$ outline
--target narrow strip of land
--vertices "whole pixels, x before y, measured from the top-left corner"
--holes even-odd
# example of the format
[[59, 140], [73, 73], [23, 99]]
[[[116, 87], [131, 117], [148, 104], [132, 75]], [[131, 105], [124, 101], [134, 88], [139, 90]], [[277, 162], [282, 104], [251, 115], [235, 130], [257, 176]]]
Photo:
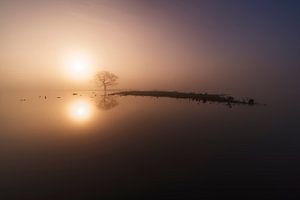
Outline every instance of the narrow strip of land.
[[159, 98], [160, 97], [164, 97], [180, 99], [188, 99], [194, 101], [206, 103], [207, 102], [212, 102], [225, 103], [230, 106], [232, 104], [233, 104], [253, 105], [258, 104], [252, 99], [238, 100], [233, 97], [228, 95], [218, 94], [197, 93], [195, 93], [189, 92], [191, 93], [172, 91], [120, 91], [122, 92], [111, 93], [110, 95], [131, 96], [144, 96], [155, 97]]

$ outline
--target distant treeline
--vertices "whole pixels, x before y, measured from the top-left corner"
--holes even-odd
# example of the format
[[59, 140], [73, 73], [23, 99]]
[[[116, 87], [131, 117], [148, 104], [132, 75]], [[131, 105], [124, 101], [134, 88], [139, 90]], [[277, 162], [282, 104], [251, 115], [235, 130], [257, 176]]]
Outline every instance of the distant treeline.
[[185, 93], [187, 92], [167, 91], [120, 91], [122, 92], [111, 93], [110, 95], [131, 96], [139, 96], [160, 97], [176, 98], [181, 99], [188, 99], [194, 101], [206, 103], [207, 102], [214, 102], [225, 103], [229, 106], [231, 106], [231, 104], [236, 104], [253, 105], [258, 104], [254, 101], [255, 100], [250, 98], [248, 99], [242, 100], [238, 100], [233, 97], [228, 95], [218, 94], [197, 93], [191, 93], [193, 92]]

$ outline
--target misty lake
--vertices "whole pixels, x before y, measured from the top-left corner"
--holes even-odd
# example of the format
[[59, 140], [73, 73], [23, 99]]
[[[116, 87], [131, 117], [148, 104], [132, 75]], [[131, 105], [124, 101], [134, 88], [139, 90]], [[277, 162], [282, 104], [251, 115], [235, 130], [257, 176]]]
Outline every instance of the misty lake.
[[143, 97], [122, 97], [118, 96], [104, 97], [94, 92], [79, 92], [75, 95], [69, 92], [53, 92], [19, 93], [13, 92], [1, 94], [0, 103], [1, 112], [0, 117], [0, 199], [74, 199], [103, 198], [174, 199], [198, 199], [202, 197], [213, 197], [231, 194], [255, 197], [262, 193], [271, 197], [284, 198], [288, 192], [292, 197], [299, 188], [300, 167], [299, 156], [300, 151], [299, 140], [299, 130], [296, 112], [291, 104], [285, 105], [267, 101], [268, 106], [257, 106], [237, 105], [230, 108], [223, 104], [197, 103], [179, 99]]

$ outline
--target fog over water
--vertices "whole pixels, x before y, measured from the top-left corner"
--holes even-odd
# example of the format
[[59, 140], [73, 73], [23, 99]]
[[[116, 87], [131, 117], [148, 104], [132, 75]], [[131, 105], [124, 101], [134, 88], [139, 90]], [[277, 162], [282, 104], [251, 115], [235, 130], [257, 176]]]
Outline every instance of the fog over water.
[[[59, 0], [47, 1], [23, 0], [0, 0], [0, 199], [169, 199], [214, 199], [218, 197], [237, 196], [241, 199], [257, 199], [265, 197], [275, 199], [298, 198], [300, 173], [299, 117], [300, 109], [299, 103], [300, 29], [299, 25], [300, 1], [237, 1], [155, 0], [151, 1], [137, 0]], [[155, 91], [168, 97], [149, 95], [131, 96], [109, 95], [113, 90], [104, 91], [96, 84], [95, 73], [104, 70], [111, 72], [118, 76], [118, 82], [113, 91], [138, 90], [143, 94]], [[191, 98], [181, 99], [169, 91], [180, 91], [183, 96], [191, 92], [202, 93], [206, 97], [223, 94], [232, 95], [234, 99], [252, 103], [213, 102], [201, 99], [195, 101]]]
[[0, 6], [1, 47], [0, 52], [1, 89], [90, 89], [94, 87], [92, 78], [79, 81], [74, 81], [65, 75], [66, 61], [70, 55], [88, 56], [93, 70], [109, 70], [120, 76], [120, 88], [199, 91], [203, 90], [261, 97], [266, 93], [273, 95], [297, 95], [299, 81], [297, 77], [299, 63], [299, 36], [300, 32], [298, 24], [299, 16], [299, 3], [294, 1], [259, 2], [261, 1], [248, 2], [230, 1], [231, 2], [203, 1], [109, 1], [46, 1], [37, 2], [32, 0], [24, 1], [1, 1]]

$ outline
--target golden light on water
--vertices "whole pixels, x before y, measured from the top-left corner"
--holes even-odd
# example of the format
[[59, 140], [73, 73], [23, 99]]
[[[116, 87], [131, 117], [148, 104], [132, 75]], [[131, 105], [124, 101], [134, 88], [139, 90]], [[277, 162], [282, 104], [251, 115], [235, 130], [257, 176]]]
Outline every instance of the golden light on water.
[[93, 107], [91, 103], [89, 101], [81, 99], [82, 100], [77, 100], [71, 103], [68, 110], [68, 113], [73, 122], [82, 123], [87, 122], [92, 118], [93, 112]]

